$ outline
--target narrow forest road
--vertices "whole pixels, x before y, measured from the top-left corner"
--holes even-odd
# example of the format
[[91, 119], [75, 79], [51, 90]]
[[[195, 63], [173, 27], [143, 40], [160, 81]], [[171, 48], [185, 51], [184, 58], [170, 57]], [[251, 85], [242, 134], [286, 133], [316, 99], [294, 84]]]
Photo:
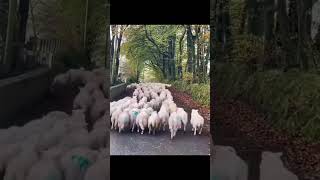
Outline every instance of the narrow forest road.
[[210, 151], [209, 141], [210, 142], [209, 136], [200, 135], [194, 136], [191, 130], [190, 126], [187, 131], [184, 135], [183, 131], [178, 132], [176, 136], [172, 141], [170, 138], [170, 133], [168, 130], [164, 132], [160, 132], [155, 135], [150, 135], [146, 133], [142, 135], [136, 132], [133, 133], [129, 132], [119, 133], [115, 131], [110, 131], [110, 155], [209, 155]]
[[[210, 122], [210, 112], [208, 108], [203, 108], [195, 102], [194, 102], [190, 96], [184, 93], [178, 91], [173, 88], [169, 88], [174, 100], [178, 107], [183, 107], [188, 114], [188, 124], [187, 129], [185, 134], [182, 130], [178, 130], [177, 134], [173, 140], [170, 139], [170, 132], [167, 127], [166, 132], [160, 132], [155, 135], [149, 135], [148, 132], [142, 135], [136, 132], [128, 132], [119, 133], [114, 130], [110, 131], [110, 155], [210, 155], [210, 130], [209, 126]], [[191, 112], [192, 108], [195, 109], [199, 109], [200, 114], [204, 117], [205, 123], [203, 131], [201, 135], [194, 136], [192, 130], [190, 122]], [[132, 96], [133, 90], [128, 90], [119, 97], [118, 96], [117, 100], [125, 97], [126, 96]]]

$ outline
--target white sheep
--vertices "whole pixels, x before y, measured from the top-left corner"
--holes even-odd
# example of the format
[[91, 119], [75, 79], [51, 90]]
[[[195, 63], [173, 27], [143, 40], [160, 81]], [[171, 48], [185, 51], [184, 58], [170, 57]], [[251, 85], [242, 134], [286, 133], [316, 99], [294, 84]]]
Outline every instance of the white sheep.
[[133, 132], [136, 125], [136, 119], [139, 113], [140, 113], [140, 109], [136, 108], [134, 108], [129, 111], [130, 117], [131, 131]]
[[172, 101], [173, 102], [169, 102], [168, 104], [170, 116], [172, 114], [170, 113], [176, 112], [177, 108], [176, 104]]
[[22, 149], [22, 147], [17, 143], [13, 144], [9, 144], [1, 145], [0, 152], [0, 172], [3, 172], [5, 169], [9, 161], [17, 155]]
[[192, 130], [194, 133], [195, 136], [196, 134], [197, 129], [199, 129], [199, 134], [201, 134], [203, 127], [204, 123], [204, 119], [198, 112], [198, 110], [192, 109], [191, 115], [191, 119], [190, 122], [192, 126]]
[[68, 129], [68, 131], [76, 130], [81, 129], [83, 129], [87, 127], [87, 123], [85, 119], [85, 115], [84, 112], [86, 112], [82, 109], [78, 109], [76, 110], [72, 110], [72, 115], [67, 122], [66, 125]]
[[95, 127], [89, 134], [90, 147], [93, 149], [99, 149], [105, 147], [106, 147], [108, 139], [107, 138], [107, 131], [106, 127], [102, 126], [100, 127]]
[[66, 127], [67, 122], [60, 120], [61, 121], [57, 121], [55, 125], [46, 133], [44, 133], [41, 137], [39, 147], [40, 150], [45, 150], [50, 148], [56, 145], [60, 142], [62, 138], [68, 131], [67, 126]]
[[60, 163], [63, 170], [63, 172], [65, 176], [64, 180], [83, 180], [87, 170], [90, 166], [94, 164], [97, 156], [96, 152], [89, 149], [90, 148], [78, 147], [80, 148], [75, 148], [71, 150], [66, 152], [61, 158]]
[[144, 96], [139, 102], [147, 103], [147, 97]]
[[141, 134], [143, 134], [145, 129], [146, 129], [148, 125], [148, 121], [149, 115], [147, 111], [146, 113], [146, 109], [142, 109], [140, 113], [138, 115], [136, 119], [137, 123], [138, 123], [138, 127], [137, 132], [139, 132], [139, 127], [141, 130]]
[[88, 71], [83, 71], [82, 77], [83, 81], [83, 84], [87, 84], [87, 83], [91, 82], [96, 79], [96, 75], [92, 72]]
[[28, 174], [25, 179], [28, 180], [33, 180], [48, 179], [63, 180], [63, 174], [62, 170], [54, 159], [46, 158], [47, 159], [42, 159], [31, 166], [31, 168]]
[[186, 127], [188, 122], [188, 116], [187, 112], [185, 112], [183, 108], [177, 108], [177, 116], [182, 122], [184, 126], [184, 131], [186, 131]]
[[[52, 111], [50, 112], [45, 116], [41, 119], [44, 120], [48, 123], [48, 121], [54, 121], [49, 123], [53, 123], [56, 121], [54, 120], [66, 119], [70, 117], [67, 113], [60, 111]], [[32, 120], [30, 123], [33, 122]]]
[[80, 109], [78, 108], [86, 110], [92, 105], [94, 101], [91, 95], [87, 90], [83, 88], [79, 88], [80, 90], [80, 91], [75, 98], [73, 104], [73, 109]]
[[181, 121], [178, 117], [177, 119], [177, 114], [178, 113], [174, 112], [170, 115], [168, 122], [171, 135], [171, 139], [176, 136], [176, 132], [181, 128]]
[[157, 129], [159, 129], [160, 123], [160, 119], [156, 111], [152, 112], [152, 113], [148, 120], [148, 123], [149, 135], [153, 129], [153, 134], [155, 135], [156, 128]]
[[166, 105], [162, 105], [159, 112], [158, 113], [158, 117], [159, 115], [160, 122], [163, 128], [163, 131], [165, 131], [165, 128], [168, 123], [169, 116], [169, 112], [167, 110]]
[[124, 130], [130, 126], [130, 116], [128, 112], [129, 111], [124, 111], [120, 113], [118, 117], [118, 123], [119, 133]]
[[51, 85], [51, 87], [60, 86], [66, 86], [70, 81], [70, 77], [68, 73], [64, 74], [60, 74], [56, 76], [55, 77]]
[[69, 74], [70, 78], [70, 83], [78, 85], [79, 84], [85, 84], [84, 77], [84, 72], [85, 72], [84, 70], [76, 69], [71, 69], [66, 73]]
[[35, 164], [39, 159], [39, 155], [35, 149], [35, 145], [28, 144], [30, 145], [24, 144], [28, 146], [14, 157], [10, 160], [7, 166], [4, 178], [4, 180], [24, 180], [27, 175], [27, 174], [34, 163]]
[[90, 142], [89, 135], [87, 131], [88, 130], [83, 129], [79, 129], [69, 133], [64, 136], [58, 145], [61, 146], [69, 148], [82, 147], [88, 147], [90, 146]]
[[16, 126], [11, 126], [10, 128], [6, 129], [0, 129], [0, 144], [3, 144], [12, 143], [16, 142], [16, 138], [15, 138], [20, 131], [20, 128]]
[[111, 129], [117, 129], [118, 117], [121, 112], [122, 112], [120, 108], [116, 109], [112, 114], [111, 119]]
[[94, 93], [94, 91], [100, 91], [100, 89], [98, 88], [100, 88], [98, 83], [94, 81], [90, 82], [89, 82], [86, 84], [85, 85], [83, 88], [85, 89], [83, 90], [86, 90], [90, 95]]
[[85, 180], [110, 180], [110, 157], [106, 155], [106, 150], [102, 150], [99, 154], [97, 158], [95, 163], [91, 166], [90, 166], [86, 172], [84, 179]]
[[103, 98], [101, 99], [97, 99], [90, 108], [89, 112], [91, 123], [95, 124], [94, 123], [95, 121], [102, 117], [108, 108], [109, 103], [107, 99]]

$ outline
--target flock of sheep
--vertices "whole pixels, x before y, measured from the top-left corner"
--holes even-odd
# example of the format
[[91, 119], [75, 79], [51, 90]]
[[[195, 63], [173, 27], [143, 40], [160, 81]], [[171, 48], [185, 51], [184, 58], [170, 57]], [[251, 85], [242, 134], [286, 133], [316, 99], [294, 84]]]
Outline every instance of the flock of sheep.
[[[168, 125], [171, 135], [171, 140], [175, 137], [178, 130], [183, 128], [184, 132], [188, 123], [188, 113], [182, 108], [177, 107], [170, 92], [166, 87], [171, 86], [167, 84], [155, 83], [148, 83], [134, 84], [136, 83], [127, 86], [128, 89], [135, 88], [132, 97], [126, 97], [117, 101], [111, 102], [110, 106], [111, 124], [111, 129], [116, 129], [120, 133], [129, 128], [133, 133], [135, 129], [143, 134], [147, 128], [150, 134], [161, 130], [165, 131]], [[192, 130], [195, 136], [197, 132], [201, 135], [204, 123], [204, 118], [199, 114], [198, 110], [192, 109], [190, 122], [192, 126]]]
[[[109, 140], [107, 137], [107, 117], [105, 113], [108, 107], [104, 106], [106, 101], [101, 90], [101, 83], [103, 83], [104, 75], [103, 70], [94, 70], [93, 72], [82, 70], [71, 70], [66, 73], [56, 76], [52, 86], [52, 91], [57, 86], [64, 86], [70, 83], [81, 84], [84, 86], [74, 100], [74, 109], [71, 115], [58, 111], [50, 112], [43, 117], [32, 121], [21, 127], [14, 126], [7, 129], [0, 129], [0, 174], [5, 174], [0, 179], [9, 180], [35, 180], [39, 179], [48, 180], [52, 179], [59, 180], [83, 180], [105, 180], [110, 178], [107, 172], [109, 166], [108, 161], [107, 151]], [[85, 113], [89, 114], [93, 128], [89, 133]]]
[[[109, 105], [103, 90], [106, 80], [106, 75], [104, 69], [96, 69], [92, 71], [87, 71], [83, 69], [72, 69], [67, 72], [56, 76], [50, 90], [55, 91], [57, 87], [65, 87], [71, 84], [79, 88], [80, 92], [76, 96], [73, 103], [73, 109], [71, 115], [58, 111], [50, 112], [41, 118], [31, 121], [21, 127], [15, 126], [5, 129], [0, 129], [0, 174], [4, 174], [3, 180], [38, 180], [36, 179], [48, 180], [52, 179], [59, 180], [102, 180], [109, 179], [108, 171], [109, 163], [107, 153], [109, 146], [109, 139], [107, 138], [108, 124], [109, 124], [107, 112]], [[174, 102], [170, 91], [166, 89], [167, 84], [151, 83], [149, 84], [131, 84], [127, 88], [136, 88], [132, 97], [127, 97], [116, 102], [110, 103], [111, 124], [111, 129], [119, 129], [119, 132], [129, 128], [133, 131], [137, 129], [138, 133], [141, 129], [141, 135], [148, 127], [149, 133], [162, 129], [164, 132], [168, 125], [171, 133], [171, 139], [175, 136], [177, 131], [182, 128], [186, 131], [186, 126], [188, 122], [188, 115], [183, 108], [178, 108]], [[190, 123], [196, 136], [197, 129], [201, 135], [204, 120], [198, 112], [198, 110], [192, 110]], [[93, 130], [88, 131], [88, 124], [91, 124]]]

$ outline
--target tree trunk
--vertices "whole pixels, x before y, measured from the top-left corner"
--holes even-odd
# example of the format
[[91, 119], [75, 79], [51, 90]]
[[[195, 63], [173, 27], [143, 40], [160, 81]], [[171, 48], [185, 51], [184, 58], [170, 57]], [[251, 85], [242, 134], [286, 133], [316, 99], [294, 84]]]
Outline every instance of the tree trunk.
[[200, 67], [200, 63], [202, 54], [201, 50], [202, 52], [202, 45], [200, 41], [201, 35], [201, 28], [202, 27], [198, 26], [197, 25], [195, 38], [196, 40], [197, 46], [196, 63], [196, 69], [195, 67], [196, 75], [196, 79], [195, 79], [199, 84], [200, 80], [201, 69], [202, 70]]
[[264, 65], [274, 67], [275, 65], [274, 59], [271, 58], [273, 43], [272, 45], [274, 34], [273, 35], [274, 19], [274, 0], [265, 0], [264, 11]]
[[166, 51], [163, 56], [163, 61], [164, 71], [163, 69], [164, 73], [164, 77], [165, 79], [169, 79], [170, 77], [169, 70], [168, 55]]
[[214, 34], [214, 38], [211, 40], [215, 39], [215, 42], [211, 41], [213, 42], [211, 43], [216, 45], [211, 47], [214, 48], [214, 56], [212, 56], [216, 62], [220, 62], [224, 60], [224, 53], [223, 51], [225, 34], [224, 33], [224, 27], [225, 19], [223, 16], [224, 7], [224, 3], [221, 1], [216, 0], [214, 3], [215, 3], [215, 10], [213, 14], [214, 14], [215, 20], [213, 21], [215, 21], [214, 25], [215, 25], [214, 29], [216, 30], [210, 32], [214, 33], [210, 36], [213, 36]]
[[[287, 9], [286, 2], [284, 1], [278, 1], [278, 16], [279, 32], [279, 36], [281, 44], [282, 52], [282, 58], [286, 65], [286, 69], [288, 67], [294, 66], [298, 63], [297, 61], [297, 57], [295, 56], [296, 52], [296, 44], [294, 39], [290, 39], [290, 36], [292, 36], [296, 34], [290, 30], [290, 24], [289, 25], [290, 20], [295, 20], [293, 19], [289, 19], [288, 15], [287, 14]], [[292, 21], [290, 22], [294, 24]], [[292, 4], [291, 7], [292, 9]]]
[[263, 28], [263, 22], [261, 17], [263, 12], [262, 11], [262, 3], [261, 3], [256, 0], [247, 0], [248, 19], [248, 33], [251, 34], [258, 36], [262, 36], [263, 32], [261, 29], [262, 26]]
[[245, 0], [244, 5], [244, 6], [241, 12], [241, 19], [239, 31], [239, 34], [243, 34], [245, 31], [245, 27], [247, 19], [247, 3]]
[[192, 57], [193, 55], [192, 62], [192, 68], [193, 78], [193, 82], [195, 82], [196, 78], [196, 74], [197, 76], [196, 71], [196, 51], [195, 46], [196, 36], [193, 35], [192, 38]]
[[305, 49], [306, 47], [306, 42], [305, 42], [307, 34], [307, 25], [305, 24], [309, 24], [306, 20], [307, 15], [306, 15], [309, 8], [308, 5], [310, 4], [302, 1], [298, 1], [298, 42], [298, 49], [297, 54], [298, 62], [300, 62], [301, 68], [304, 70], [308, 70], [309, 66], [308, 62], [308, 58], [306, 55]]
[[110, 55], [111, 53], [110, 60], [110, 77], [112, 77], [113, 73], [113, 68], [114, 70], [113, 65], [114, 60], [115, 46], [115, 41], [116, 39], [114, 34], [111, 40]]
[[217, 43], [215, 43], [215, 39], [217, 39], [217, 36], [215, 36], [217, 24], [217, 0], [211, 0], [210, 3], [210, 43], [209, 41], [210, 45], [210, 59], [213, 64], [213, 62], [218, 60], [216, 60], [217, 54], [216, 49]]
[[139, 73], [140, 75], [139, 68], [139, 62], [137, 58], [136, 63], [137, 64], [136, 71], [136, 81], [138, 84], [139, 80]]
[[193, 37], [192, 30], [190, 25], [188, 25], [187, 28], [187, 52], [188, 54], [187, 67], [186, 69], [188, 73], [192, 73], [193, 71]]
[[19, 9], [20, 18], [19, 33], [19, 42], [20, 40], [23, 44], [25, 41], [27, 25], [29, 10], [29, 0], [20, 0]]
[[178, 69], [178, 79], [182, 80], [181, 79], [183, 78], [182, 65], [183, 48], [184, 41], [183, 41], [186, 31], [186, 29], [184, 29], [183, 35], [181, 37], [179, 41], [179, 55], [178, 66], [177, 71]]
[[[114, 84], [117, 80], [119, 69], [120, 57], [121, 43], [123, 34], [123, 30], [121, 29], [119, 33], [119, 36], [115, 39], [117, 39], [117, 48], [115, 56], [115, 63], [113, 77], [113, 82]], [[120, 28], [122, 28], [121, 26]]]
[[19, 71], [17, 72], [23, 71], [24, 67], [25, 67], [24, 50], [25, 41], [27, 25], [29, 10], [29, 0], [23, 0], [19, 2], [19, 16], [18, 21], [19, 19], [18, 32], [18, 36], [16, 40], [17, 45], [13, 47], [15, 52], [13, 56], [14, 60], [13, 62], [13, 66], [14, 70]]
[[107, 0], [107, 4], [106, 13], [107, 11], [106, 20], [106, 57], [105, 61], [106, 75], [106, 89], [103, 91], [107, 92], [105, 94], [107, 99], [110, 99], [110, 88], [108, 87], [111, 87], [111, 77], [109, 72], [111, 72], [110, 65], [111, 54], [110, 47], [110, 0]]
[[[110, 73], [110, 64], [113, 65], [110, 63], [108, 62], [111, 62], [111, 54], [113, 53], [112, 51], [113, 45], [110, 41], [110, 5], [109, 0], [107, 0], [107, 5], [106, 3], [107, 8], [106, 9], [107, 13], [106, 18], [106, 25], [107, 23], [106, 30], [106, 52], [105, 63], [105, 67], [108, 73], [109, 71]], [[109, 83], [111, 82], [109, 81], [108, 81]]]
[[204, 74], [206, 81], [207, 79], [207, 75], [208, 71], [207, 73], [208, 69], [208, 64], [211, 59], [211, 49], [213, 48], [210, 48], [210, 44], [208, 44], [208, 46], [206, 50], [207, 52], [206, 51], [207, 54], [205, 58], [204, 69]]
[[169, 49], [168, 47], [169, 53], [169, 60], [170, 78], [168, 79], [173, 80], [177, 79], [176, 78], [175, 63], [175, 50], [176, 36], [170, 36], [169, 39]]

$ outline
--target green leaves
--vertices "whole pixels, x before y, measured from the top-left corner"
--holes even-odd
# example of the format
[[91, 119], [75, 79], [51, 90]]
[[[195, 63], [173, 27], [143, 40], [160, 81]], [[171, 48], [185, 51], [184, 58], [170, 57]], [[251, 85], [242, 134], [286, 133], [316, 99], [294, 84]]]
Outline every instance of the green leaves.
[[191, 95], [193, 99], [201, 104], [209, 107], [210, 105], [210, 85], [208, 84], [188, 84], [187, 82], [183, 81], [175, 81], [170, 83], [172, 83], [172, 84], [176, 89], [189, 94]]

